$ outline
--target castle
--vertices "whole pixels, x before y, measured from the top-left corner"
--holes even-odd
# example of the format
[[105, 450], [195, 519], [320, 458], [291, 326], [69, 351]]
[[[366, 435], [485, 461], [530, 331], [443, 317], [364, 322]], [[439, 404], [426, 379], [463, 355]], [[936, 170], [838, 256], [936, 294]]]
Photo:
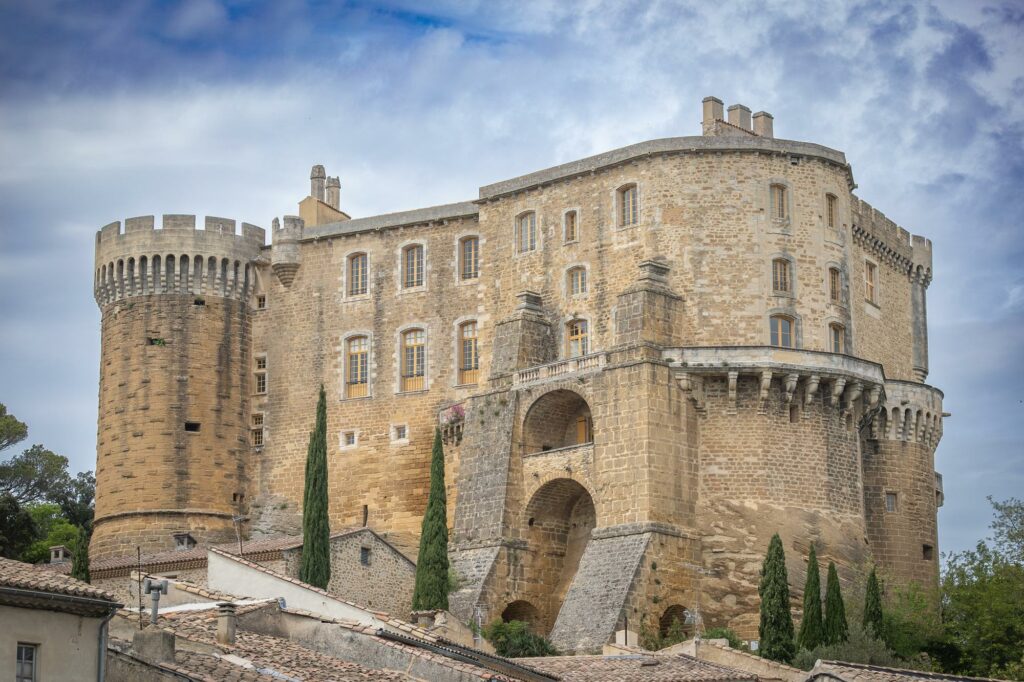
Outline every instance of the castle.
[[799, 592], [811, 543], [851, 581], [874, 563], [888, 579], [934, 586], [938, 575], [936, 514], [943, 494], [933, 455], [942, 431], [942, 393], [929, 385], [925, 293], [931, 277], [931, 242], [904, 230], [855, 196], [852, 169], [842, 152], [815, 144], [774, 138], [772, 115], [704, 99], [702, 135], [644, 142], [482, 187], [474, 201], [355, 219], [340, 210], [340, 182], [314, 165], [310, 192], [296, 215], [273, 221], [271, 246], [260, 227], [209, 216], [201, 230], [190, 215], [132, 218], [103, 227], [96, 236], [95, 296], [102, 312], [96, 516], [92, 558], [171, 549], [177, 541], [222, 542], [244, 535], [299, 532], [306, 451], [319, 386], [328, 391], [330, 521], [334, 527], [365, 525], [415, 546], [428, 493], [430, 450], [436, 426], [445, 438], [451, 562], [458, 579], [451, 609], [463, 619], [516, 618], [530, 622], [564, 651], [594, 651], [625, 625], [655, 627], [699, 610], [706, 625], [725, 625], [756, 639], [759, 567], [772, 533], [783, 536], [794, 593]]

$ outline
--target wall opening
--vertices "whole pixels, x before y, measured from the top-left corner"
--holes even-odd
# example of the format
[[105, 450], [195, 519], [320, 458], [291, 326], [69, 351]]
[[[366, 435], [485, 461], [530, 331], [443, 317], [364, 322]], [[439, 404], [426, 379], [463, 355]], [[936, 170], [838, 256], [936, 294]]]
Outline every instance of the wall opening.
[[543, 395], [534, 402], [528, 411], [524, 422], [522, 442], [523, 454], [529, 454], [576, 446], [593, 442], [593, 424], [590, 407], [580, 395], [568, 390], [556, 390]]
[[186, 432], [199, 432], [202, 425], [198, 422], [192, 422], [188, 421], [184, 423], [184, 428]]
[[502, 622], [518, 621], [526, 623], [531, 631], [538, 632], [538, 628], [541, 623], [541, 615], [537, 607], [528, 601], [524, 600], [516, 600], [507, 605], [501, 615]]
[[692, 624], [687, 622], [688, 614], [686, 608], [680, 605], [670, 605], [663, 613], [659, 620], [659, 632], [662, 637], [666, 637], [671, 630], [675, 629], [688, 636], [692, 630]]

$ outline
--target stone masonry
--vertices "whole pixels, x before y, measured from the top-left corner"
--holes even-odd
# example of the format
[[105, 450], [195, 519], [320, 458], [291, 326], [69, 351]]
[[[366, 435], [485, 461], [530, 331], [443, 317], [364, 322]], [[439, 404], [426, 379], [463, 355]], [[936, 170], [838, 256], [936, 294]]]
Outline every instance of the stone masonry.
[[853, 170], [843, 153], [815, 144], [774, 138], [771, 116], [704, 99], [702, 135], [648, 141], [482, 187], [475, 200], [352, 220], [341, 210], [340, 182], [316, 165], [299, 215], [273, 220], [269, 247], [260, 228], [209, 217], [202, 231], [190, 216], [165, 216], [160, 230], [151, 217], [110, 224], [98, 233], [95, 292], [103, 313], [95, 554], [101, 556], [170, 549], [177, 531], [209, 543], [234, 536], [294, 533], [299, 529], [307, 442], [320, 384], [328, 390], [330, 515], [334, 529], [366, 525], [414, 552], [427, 499], [432, 436], [439, 425], [445, 437], [451, 559], [457, 580], [451, 608], [464, 621], [524, 619], [567, 651], [597, 651], [621, 626], [659, 628], [666, 614], [699, 609], [705, 626], [728, 625], [747, 638], [757, 637], [757, 574], [771, 534], [783, 536], [796, 605], [811, 543], [824, 561], [836, 560], [843, 581], [860, 581], [874, 563], [889, 580], [935, 588], [938, 572], [936, 511], [943, 498], [933, 456], [942, 432], [942, 392], [928, 385], [926, 293], [931, 277], [931, 242], [905, 231], [853, 194]]

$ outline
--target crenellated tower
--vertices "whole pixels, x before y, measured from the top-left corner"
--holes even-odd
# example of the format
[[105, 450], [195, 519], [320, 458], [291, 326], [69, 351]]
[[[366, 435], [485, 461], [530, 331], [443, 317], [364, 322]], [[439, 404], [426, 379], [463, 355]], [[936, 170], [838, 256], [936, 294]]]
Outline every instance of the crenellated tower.
[[102, 314], [97, 461], [96, 519], [91, 544], [92, 559], [133, 553], [137, 545], [147, 552], [173, 549], [186, 533], [196, 541], [224, 541], [234, 537], [233, 516], [245, 511], [247, 482], [250, 327], [249, 300], [265, 235], [264, 229], [244, 222], [236, 235], [236, 221], [207, 216], [204, 229], [196, 229], [195, 215], [163, 215], [162, 230], [155, 227], [153, 216], [131, 218], [105, 226], [96, 235], [94, 294]]

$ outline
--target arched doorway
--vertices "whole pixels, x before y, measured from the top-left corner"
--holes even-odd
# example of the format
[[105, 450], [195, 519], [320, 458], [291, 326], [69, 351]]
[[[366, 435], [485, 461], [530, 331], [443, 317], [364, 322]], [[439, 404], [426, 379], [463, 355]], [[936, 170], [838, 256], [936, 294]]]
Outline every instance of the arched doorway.
[[665, 637], [674, 629], [678, 630], [688, 636], [692, 630], [692, 623], [687, 621], [688, 615], [687, 609], [680, 605], [672, 605], [666, 608], [659, 620], [659, 632], [661, 637]]
[[576, 572], [596, 522], [596, 510], [590, 493], [578, 482], [566, 477], [550, 481], [539, 488], [532, 496], [525, 510], [525, 537], [531, 557], [529, 566], [524, 574], [526, 589], [537, 597], [543, 616], [543, 634], [550, 630]]
[[560, 389], [542, 395], [529, 408], [523, 426], [523, 454], [531, 454], [593, 442], [593, 425], [590, 407], [580, 395], [572, 391]]
[[540, 611], [531, 603], [525, 600], [516, 600], [507, 605], [501, 615], [502, 622], [520, 621], [528, 624], [531, 631], [535, 632], [539, 632], [542, 627], [542, 619]]

